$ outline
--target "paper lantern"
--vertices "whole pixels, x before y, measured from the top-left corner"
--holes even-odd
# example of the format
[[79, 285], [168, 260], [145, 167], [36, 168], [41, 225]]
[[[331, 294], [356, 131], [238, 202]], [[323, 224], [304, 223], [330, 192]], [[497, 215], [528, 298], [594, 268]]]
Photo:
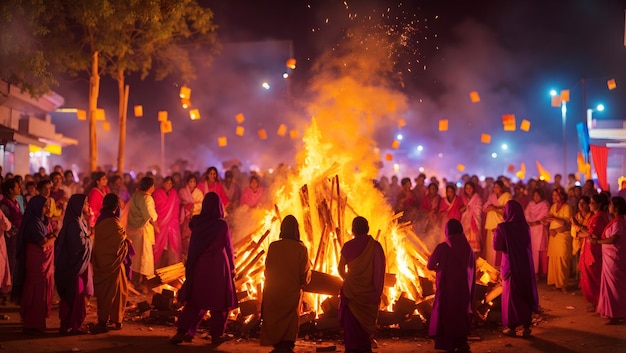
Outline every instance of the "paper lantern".
[[511, 165], [508, 165], [507, 170], [508, 172], [513, 173], [515, 170], [515, 166], [513, 164], [509, 164]]
[[481, 135], [481, 142], [486, 144], [490, 144], [491, 142], [491, 136], [489, 134], [483, 133]]
[[243, 114], [244, 113], [238, 113], [237, 115], [236, 113], [235, 119], [238, 124], [242, 124], [244, 122], [245, 118]]
[[77, 115], [77, 119], [80, 120], [87, 120], [86, 111], [84, 110], [79, 109], [76, 113]]
[[458, 164], [457, 166], [457, 170], [461, 172], [463, 172], [465, 170], [465, 166], [462, 164]]
[[109, 122], [105, 121], [103, 123], [103, 127], [104, 131], [110, 131], [110, 129], [111, 127]]
[[480, 97], [477, 91], [474, 91], [470, 92], [470, 99], [472, 103], [476, 103], [480, 102]]
[[386, 153], [385, 156], [385, 160], [390, 161], [394, 160], [393, 159], [393, 158], [392, 154], [388, 153]]
[[287, 128], [285, 124], [281, 124], [278, 129], [277, 131], [277, 135], [281, 136], [285, 136], [287, 132]]
[[558, 95], [554, 95], [556, 96], [552, 96], [551, 101], [551, 106], [554, 107], [560, 107], [561, 105], [561, 97]]
[[616, 88], [616, 83], [615, 79], [611, 79], [607, 81], [607, 85], [609, 90], [612, 90]]
[[222, 137], [218, 137], [218, 145], [219, 147], [223, 147], [227, 146], [227, 138], [224, 136], [220, 136]]
[[260, 139], [265, 140], [266, 140], [268, 136], [266, 131], [265, 129], [261, 129], [259, 130], [258, 131], [258, 135]]
[[530, 130], [530, 125], [531, 125], [529, 120], [523, 119], [520, 125], [520, 130], [527, 132]]
[[398, 120], [397, 124], [399, 128], [401, 128], [405, 126], [406, 126], [406, 122], [404, 118], [403, 120], [402, 118]]
[[191, 120], [199, 120], [200, 118], [200, 114], [198, 109], [193, 109], [189, 111], [189, 115]]
[[291, 129], [289, 132], [290, 137], [291, 139], [295, 139], [299, 138], [300, 135], [298, 130], [296, 129]]
[[187, 109], [191, 106], [191, 102], [189, 98], [182, 98], [181, 100], [181, 104], [183, 109]]
[[105, 112], [104, 109], [98, 108], [97, 108], [94, 113], [95, 113], [95, 120], [100, 121], [102, 121], [106, 120]]
[[296, 60], [295, 58], [291, 58], [286, 61], [286, 67], [293, 70], [296, 69]]
[[164, 121], [161, 121], [160, 125], [160, 129], [162, 133], [171, 133], [172, 131], [172, 122], [168, 120]]
[[191, 89], [185, 85], [183, 85], [182, 87], [181, 85], [179, 96], [182, 99], [190, 99]]
[[142, 105], [135, 105], [134, 108], [134, 116], [138, 118], [143, 116], [143, 109]]
[[513, 114], [504, 114], [502, 117], [502, 121], [504, 129], [504, 131], [515, 131], [516, 129], [515, 115]]
[[398, 149], [400, 145], [400, 141], [396, 140], [394, 140], [392, 144], [392, 149]]
[[158, 114], [158, 121], [160, 122], [167, 121], [168, 119], [168, 112], [166, 111], [159, 111]]
[[446, 119], [442, 119], [440, 120], [439, 121], [439, 131], [447, 131], [448, 129], [448, 120]]
[[561, 102], [569, 102], [570, 100], [570, 92], [567, 88], [567, 90], [562, 90], [560, 93]]
[[244, 131], [245, 131], [243, 126], [237, 126], [235, 132], [236, 135], [238, 136], [242, 136], [244, 135]]

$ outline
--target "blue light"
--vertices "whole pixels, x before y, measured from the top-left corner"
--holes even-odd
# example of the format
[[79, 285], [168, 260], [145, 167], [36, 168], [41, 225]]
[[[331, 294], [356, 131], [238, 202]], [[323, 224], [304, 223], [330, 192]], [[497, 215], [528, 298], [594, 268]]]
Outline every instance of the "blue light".
[[495, 159], [496, 158], [498, 157], [497, 153], [493, 152], [491, 155], [491, 157]]
[[600, 112], [604, 111], [605, 108], [603, 104], [598, 104], [596, 110]]
[[502, 150], [507, 150], [508, 149], [508, 145], [506, 144], [502, 144], [501, 147]]
[[552, 96], [556, 96], [557, 95], [557, 91], [553, 89], [553, 90], [550, 91], [550, 95]]
[[399, 134], [396, 136], [396, 138], [399, 142], [400, 141], [403, 139], [403, 135]]

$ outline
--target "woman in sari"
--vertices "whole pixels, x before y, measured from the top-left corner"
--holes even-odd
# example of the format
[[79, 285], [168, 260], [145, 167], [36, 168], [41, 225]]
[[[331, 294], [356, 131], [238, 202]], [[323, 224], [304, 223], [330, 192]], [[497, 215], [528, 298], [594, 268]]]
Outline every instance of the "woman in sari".
[[564, 293], [568, 293], [567, 282], [570, 272], [571, 244], [570, 226], [571, 214], [571, 210], [566, 201], [567, 196], [563, 188], [557, 187], [552, 193], [552, 198], [553, 202], [546, 220], [549, 224], [548, 263], [548, 268], [547, 285], [554, 285], [556, 289], [561, 289]]
[[179, 301], [184, 304], [184, 309], [179, 316], [177, 333], [169, 340], [173, 344], [178, 344], [192, 340], [202, 319], [208, 309], [210, 312], [209, 327], [213, 345], [217, 345], [231, 338], [224, 334], [228, 312], [237, 307], [237, 301], [234, 282], [235, 272], [232, 243], [228, 224], [224, 219], [223, 207], [218, 195], [210, 191], [204, 198], [200, 215], [194, 216], [190, 223], [192, 232], [186, 268], [186, 279], [179, 293]]
[[442, 229], [444, 229], [447, 222], [451, 219], [461, 220], [461, 210], [464, 206], [462, 198], [457, 196], [456, 190], [456, 186], [450, 182], [446, 187], [446, 197], [442, 198], [440, 203], [439, 212], [443, 222]]
[[205, 195], [210, 192], [215, 192], [219, 197], [225, 209], [228, 207], [230, 201], [227, 196], [224, 187], [219, 179], [219, 175], [216, 167], [212, 166], [207, 169], [205, 180], [198, 183], [198, 188], [202, 191], [203, 195]]
[[523, 326], [522, 337], [527, 337], [531, 334], [532, 313], [538, 311], [538, 296], [533, 261], [530, 229], [524, 215], [524, 211], [520, 203], [515, 200], [510, 200], [506, 204], [504, 212], [504, 221], [498, 225], [494, 232], [493, 248], [502, 252], [501, 274], [502, 280], [502, 323], [505, 328], [502, 333], [509, 336], [516, 336], [516, 327]]
[[601, 245], [591, 243], [592, 238], [600, 239], [605, 228], [609, 221], [607, 210], [608, 206], [608, 199], [605, 194], [596, 194], [591, 197], [589, 206], [592, 213], [587, 226], [582, 226], [580, 231], [577, 235], [582, 242], [580, 253], [579, 269], [581, 274], [579, 285], [584, 298], [589, 304], [587, 311], [592, 312], [596, 311], [599, 296], [602, 267], [602, 249]]
[[506, 190], [502, 181], [500, 180], [495, 180], [493, 187], [493, 191], [489, 196], [483, 207], [483, 212], [485, 212], [485, 222], [486, 238], [484, 252], [485, 260], [491, 265], [498, 268], [500, 264], [500, 252], [495, 250], [491, 245], [493, 242], [493, 233], [499, 223], [503, 221], [504, 208], [506, 204], [511, 198], [510, 192]]
[[261, 346], [273, 345], [275, 352], [293, 352], [298, 332], [299, 322], [299, 316], [303, 286], [309, 283], [311, 274], [307, 248], [300, 240], [300, 236], [298, 222], [294, 216], [288, 214], [281, 224], [280, 239], [271, 243], [267, 255], [265, 263], [265, 276], [266, 280], [264, 286], [262, 307], [263, 323], [261, 330]]
[[572, 259], [571, 257], [572, 275], [575, 271], [576, 278], [579, 278], [580, 274], [578, 267], [579, 267], [579, 259], [583, 236], [581, 234], [587, 227], [592, 214], [590, 210], [590, 198], [587, 196], [581, 196], [578, 201], [577, 206], [577, 211], [571, 220], [571, 226], [570, 233], [572, 237]]
[[481, 250], [480, 238], [482, 221], [482, 200], [475, 189], [475, 185], [472, 181], [468, 181], [464, 187], [464, 191], [461, 196], [464, 205], [461, 209], [461, 222], [466, 236], [470, 245], [476, 256]]
[[547, 252], [548, 234], [547, 229], [544, 223], [544, 219], [548, 216], [550, 207], [544, 196], [544, 193], [542, 189], [535, 188], [532, 194], [532, 199], [526, 207], [525, 212], [526, 219], [530, 227], [533, 261], [535, 274], [537, 277], [541, 277], [547, 274]]
[[158, 215], [157, 222], [159, 231], [155, 232], [154, 257], [155, 266], [159, 268], [171, 265], [181, 261], [181, 239], [179, 215], [180, 209], [180, 199], [177, 192], [173, 187], [173, 178], [169, 176], [163, 179], [163, 186], [155, 191], [152, 196], [155, 203], [155, 208]]
[[602, 235], [601, 239], [591, 238], [591, 242], [595, 244], [601, 244], [602, 250], [602, 270], [599, 297], [597, 311], [601, 316], [608, 319], [603, 323], [610, 325], [619, 324], [620, 320], [626, 318], [626, 217], [626, 201], [620, 197], [613, 197], [609, 205], [609, 213], [614, 217], [606, 227]]
[[0, 201], [0, 209], [12, 224], [11, 229], [7, 230], [5, 233], [6, 248], [10, 274], [12, 281], [15, 274], [17, 266], [16, 260], [17, 244], [17, 238], [16, 236], [21, 225], [23, 214], [16, 196], [21, 195], [21, 189], [19, 184], [13, 179], [7, 179], [2, 184], [2, 191], [3, 197]]
[[[425, 234], [435, 230], [433, 227], [440, 227], [439, 212], [441, 197], [438, 192], [438, 185], [432, 181], [428, 187], [427, 193], [419, 206], [419, 214], [423, 215], [420, 223], [422, 224], [421, 231]], [[438, 237], [437, 241], [440, 241]]]
[[105, 196], [102, 208], [94, 230], [94, 241], [92, 261], [93, 271], [94, 293], [97, 299], [97, 306], [98, 324], [92, 328], [91, 333], [101, 333], [113, 329], [117, 330], [121, 329], [128, 295], [128, 280], [130, 269], [130, 258], [135, 254], [131, 243], [128, 239], [119, 218], [121, 205], [121, 201], [117, 195], [110, 193]]
[[265, 190], [260, 184], [258, 176], [252, 175], [249, 182], [249, 186], [245, 188], [241, 196], [240, 201], [241, 205], [246, 205], [251, 208], [259, 206], [262, 202], [265, 195]]
[[93, 295], [93, 285], [88, 266], [91, 260], [92, 242], [88, 226], [89, 208], [86, 195], [82, 194], [73, 194], [69, 200], [61, 229], [55, 244], [55, 282], [60, 299], [59, 312], [61, 334], [83, 334], [87, 332], [80, 329], [86, 316], [86, 299], [88, 295]]
[[110, 192], [108, 185], [108, 180], [104, 172], [95, 172], [92, 176], [93, 181], [90, 189], [88, 195], [88, 200], [91, 212], [90, 227], [94, 226], [99, 216], [102, 207], [103, 200], [106, 194]]
[[436, 290], [429, 327], [429, 336], [434, 337], [435, 349], [451, 352], [471, 352], [467, 340], [470, 330], [472, 309], [471, 305], [474, 292], [475, 272], [475, 261], [474, 254], [464, 234], [461, 223], [457, 219], [452, 219], [446, 223], [445, 234], [446, 240], [437, 246], [428, 260], [427, 269], [436, 272]]
[[25, 211], [20, 229], [17, 236], [17, 267], [12, 295], [13, 299], [20, 304], [23, 327], [23, 332], [29, 334], [42, 334], [46, 327], [46, 320], [49, 316], [51, 309], [54, 287], [53, 275], [54, 271], [54, 243], [56, 238], [49, 225], [49, 221], [45, 215], [47, 211], [47, 199], [41, 195], [37, 195], [30, 200]]
[[180, 217], [181, 231], [181, 253], [183, 258], [186, 258], [188, 251], [191, 232], [189, 227], [189, 223], [193, 216], [199, 215], [202, 208], [203, 194], [197, 187], [197, 180], [195, 175], [191, 174], [186, 178], [186, 184], [178, 191], [181, 205]]

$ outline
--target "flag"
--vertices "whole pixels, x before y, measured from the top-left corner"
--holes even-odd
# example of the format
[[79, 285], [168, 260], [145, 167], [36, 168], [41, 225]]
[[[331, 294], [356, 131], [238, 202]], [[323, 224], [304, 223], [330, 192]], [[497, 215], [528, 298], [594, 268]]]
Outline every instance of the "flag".
[[539, 178], [544, 181], [549, 182], [551, 181], [551, 174], [541, 165], [539, 161], [536, 161], [536, 166], [538, 170], [540, 175]]
[[594, 167], [596, 171], [601, 188], [606, 191], [608, 190], [607, 170], [608, 164], [608, 156], [609, 148], [604, 146], [590, 145], [590, 148]]

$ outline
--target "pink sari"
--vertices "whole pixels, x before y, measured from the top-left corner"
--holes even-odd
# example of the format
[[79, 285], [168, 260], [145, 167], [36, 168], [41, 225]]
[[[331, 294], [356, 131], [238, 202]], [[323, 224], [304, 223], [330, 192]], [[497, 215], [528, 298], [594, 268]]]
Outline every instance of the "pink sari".
[[[548, 233], [546, 227], [542, 224], [530, 226], [532, 251], [535, 271], [536, 274], [540, 273], [547, 274], [547, 269], [544, 264], [547, 264], [547, 253]], [[530, 223], [540, 221], [549, 214], [549, 206], [547, 201], [543, 200], [538, 203], [531, 201], [528, 204], [525, 210], [526, 221]], [[543, 264], [540, 269], [540, 263]]]
[[155, 243], [153, 246], [154, 262], [158, 265], [164, 250], [168, 251], [169, 258], [165, 266], [180, 262], [181, 258], [181, 248], [182, 248], [179, 216], [180, 208], [180, 200], [176, 189], [171, 189], [168, 195], [162, 188], [158, 188], [152, 195], [155, 202], [155, 207], [158, 217], [157, 223], [161, 231], [155, 234]]
[[614, 219], [608, 224], [603, 233], [602, 240], [617, 235], [619, 239], [613, 244], [602, 244], [602, 270], [599, 297], [597, 311], [601, 316], [609, 318], [622, 318], [626, 317], [626, 221], [623, 216]]
[[265, 194], [265, 189], [260, 186], [255, 194], [249, 186], [245, 188], [241, 197], [240, 202], [243, 205], [247, 205], [250, 207], [257, 207], [262, 200]]
[[588, 223], [589, 236], [582, 239], [582, 246], [581, 246], [580, 259], [579, 259], [579, 269], [581, 274], [579, 286], [586, 301], [594, 305], [597, 305], [600, 289], [601, 274], [602, 274], [602, 245], [589, 242], [589, 236], [595, 236], [601, 235], [608, 222], [608, 216], [606, 212], [603, 211], [597, 212], [592, 215]]
[[54, 287], [54, 246], [49, 246], [45, 248], [33, 243], [27, 243], [25, 249], [26, 261], [23, 289], [21, 300], [21, 312], [24, 329], [33, 329], [45, 330], [46, 326], [46, 319], [50, 315], [53, 297]]
[[479, 195], [475, 192], [469, 199], [464, 192], [461, 197], [466, 208], [462, 214], [460, 220], [467, 239], [474, 252], [481, 252], [480, 235], [482, 220], [482, 201]]

